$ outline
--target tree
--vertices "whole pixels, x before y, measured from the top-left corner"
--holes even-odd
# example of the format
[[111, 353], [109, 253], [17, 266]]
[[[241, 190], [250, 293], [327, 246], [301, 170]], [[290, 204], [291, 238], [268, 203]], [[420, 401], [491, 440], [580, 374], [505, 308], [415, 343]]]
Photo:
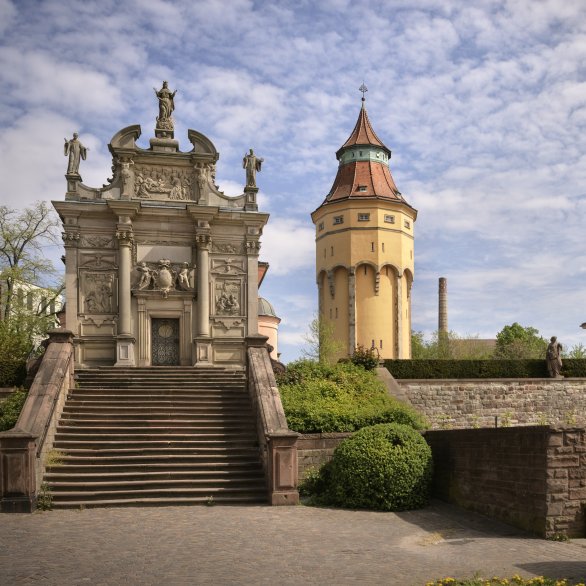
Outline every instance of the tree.
[[335, 339], [333, 324], [322, 316], [315, 317], [309, 325], [309, 330], [304, 339], [308, 345], [308, 348], [303, 350], [303, 353], [306, 358], [325, 364], [333, 364], [338, 356], [343, 351], [343, 343]]
[[571, 347], [569, 351], [563, 353], [563, 358], [574, 359], [586, 359], [586, 348], [581, 342]]
[[492, 349], [488, 346], [484, 340], [480, 340], [477, 336], [461, 336], [452, 331], [446, 333], [434, 332], [430, 341], [425, 340], [423, 332], [414, 331], [411, 338], [413, 359], [453, 359], [457, 360], [476, 359], [487, 359], [491, 357]]
[[524, 327], [515, 321], [513, 324], [505, 326], [496, 336], [496, 345], [494, 357], [498, 359], [530, 359], [545, 358], [545, 354], [547, 346], [546, 340], [540, 336], [538, 330], [532, 327]]
[[[38, 340], [54, 323], [55, 317], [48, 309], [61, 293], [62, 286], [48, 286], [55, 283], [57, 273], [51, 261], [44, 256], [44, 249], [47, 245], [59, 242], [59, 219], [46, 202], [39, 202], [22, 210], [11, 209], [6, 206], [0, 206], [0, 344], [1, 356], [12, 359], [25, 358]], [[19, 291], [30, 294], [31, 303], [22, 303], [23, 299], [16, 295]], [[39, 293], [38, 287], [42, 287], [42, 297], [37, 296], [36, 303], [32, 303], [33, 293]]]

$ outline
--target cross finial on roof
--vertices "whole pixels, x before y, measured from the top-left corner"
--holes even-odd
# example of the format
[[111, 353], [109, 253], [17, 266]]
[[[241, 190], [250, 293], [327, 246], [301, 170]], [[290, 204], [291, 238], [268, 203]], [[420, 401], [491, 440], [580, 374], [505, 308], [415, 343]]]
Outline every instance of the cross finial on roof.
[[368, 89], [363, 82], [359, 89], [359, 91], [361, 91], [363, 95], [362, 100], [364, 103], [365, 99], [365, 94], [368, 90]]

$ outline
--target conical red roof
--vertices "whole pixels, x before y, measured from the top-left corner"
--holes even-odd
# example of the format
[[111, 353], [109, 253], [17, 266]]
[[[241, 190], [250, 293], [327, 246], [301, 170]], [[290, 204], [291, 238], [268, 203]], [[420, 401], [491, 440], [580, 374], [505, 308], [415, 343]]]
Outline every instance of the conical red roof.
[[[398, 189], [390, 172], [389, 166], [385, 160], [370, 159], [364, 160], [354, 160], [341, 163], [332, 187], [322, 205], [350, 198], [354, 199], [375, 198], [386, 199], [406, 203]], [[346, 150], [356, 146], [373, 147], [378, 151], [382, 149], [390, 158], [391, 152], [377, 136], [369, 120], [363, 100], [356, 125], [350, 136], [336, 154], [339, 160]]]
[[375, 145], [387, 149], [383, 142], [379, 139], [372, 127], [369, 120], [365, 106], [364, 98], [357, 122], [350, 136], [341, 148], [357, 145]]

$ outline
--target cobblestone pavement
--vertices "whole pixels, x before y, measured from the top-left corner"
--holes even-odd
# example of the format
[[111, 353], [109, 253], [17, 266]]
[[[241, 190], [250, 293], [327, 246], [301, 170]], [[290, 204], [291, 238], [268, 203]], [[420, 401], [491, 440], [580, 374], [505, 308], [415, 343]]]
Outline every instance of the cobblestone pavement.
[[484, 576], [521, 574], [526, 577], [543, 574], [577, 580], [586, 577], [586, 539], [560, 543], [533, 538], [516, 530], [438, 502], [424, 510], [395, 514], [298, 507], [193, 507], [94, 509], [0, 516], [0, 585], [8, 586], [24, 584], [73, 585], [227, 585], [376, 584], [419, 586], [432, 579], [448, 576], [466, 577], [478, 572]]

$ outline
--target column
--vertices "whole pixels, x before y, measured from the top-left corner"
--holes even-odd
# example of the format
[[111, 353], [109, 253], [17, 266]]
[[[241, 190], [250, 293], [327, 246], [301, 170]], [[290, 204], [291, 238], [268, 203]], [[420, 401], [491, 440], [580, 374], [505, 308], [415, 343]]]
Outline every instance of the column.
[[78, 292], [78, 277], [77, 273], [78, 265], [78, 255], [77, 246], [80, 236], [78, 225], [74, 226], [66, 226], [62, 236], [64, 242], [65, 252], [65, 286], [66, 308], [66, 327], [73, 332], [75, 336], [79, 336], [78, 311], [78, 302], [77, 298]]
[[115, 366], [135, 366], [134, 353], [134, 339], [131, 326], [131, 262], [133, 238], [132, 226], [129, 219], [125, 219], [117, 225], [116, 237], [118, 240], [119, 246], [118, 263], [119, 267], [118, 278], [118, 325], [117, 348], [117, 361]]
[[209, 285], [209, 253], [211, 242], [211, 238], [209, 233], [201, 233], [196, 235], [197, 249], [197, 292], [198, 296], [197, 313], [197, 330], [198, 336], [210, 336], [209, 320], [210, 310]]
[[356, 346], [356, 305], [355, 301], [356, 285], [355, 267], [350, 267], [348, 274], [348, 312], [349, 317], [348, 324], [349, 329], [348, 336], [348, 350], [349, 356], [353, 356]]
[[195, 366], [205, 366], [213, 363], [212, 350], [212, 342], [210, 336], [210, 286], [209, 253], [211, 245], [211, 236], [208, 222], [200, 221], [196, 231], [197, 259], [197, 304], [196, 311], [197, 323], [196, 336], [194, 340], [195, 344]]
[[247, 264], [247, 311], [246, 315], [247, 323], [247, 330], [246, 335], [249, 336], [258, 334], [258, 257], [260, 250], [260, 244], [258, 234], [248, 234], [246, 242]]

